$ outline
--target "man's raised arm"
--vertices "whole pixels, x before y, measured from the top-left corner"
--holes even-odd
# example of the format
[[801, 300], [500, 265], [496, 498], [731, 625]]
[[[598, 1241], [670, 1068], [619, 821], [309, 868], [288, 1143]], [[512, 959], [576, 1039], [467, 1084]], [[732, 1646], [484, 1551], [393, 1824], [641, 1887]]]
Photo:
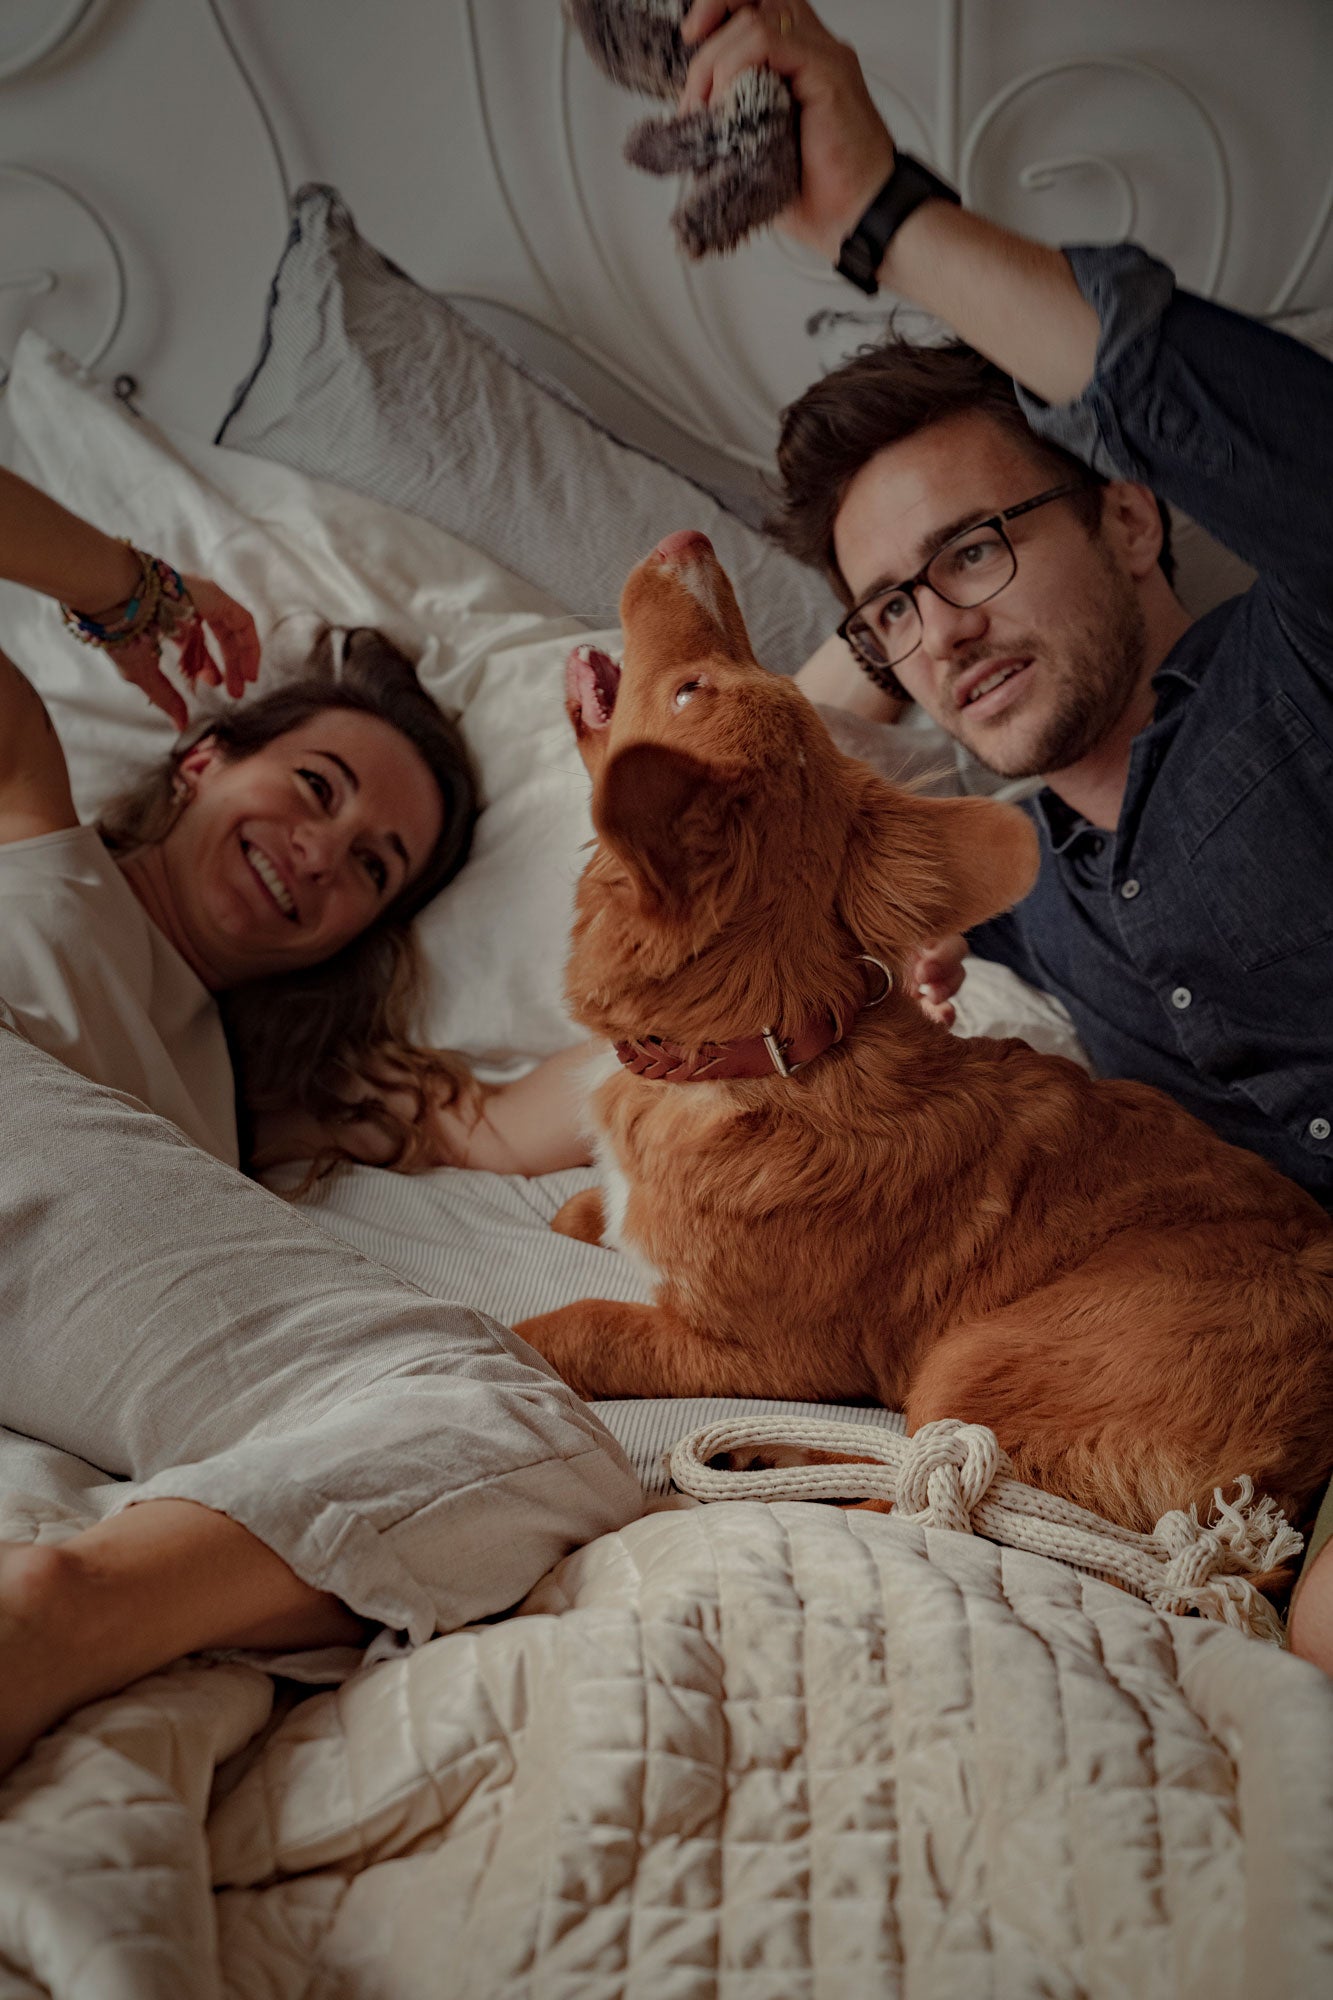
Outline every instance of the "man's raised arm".
[[884, 240], [875, 270], [885, 287], [939, 316], [965, 341], [1015, 378], [1027, 419], [1038, 436], [1072, 453], [1109, 478], [1139, 483], [1183, 510], [1260, 572], [1308, 662], [1325, 678], [1333, 629], [1333, 524], [1333, 365], [1296, 340], [1177, 288], [1168, 268], [1131, 244], [1063, 251], [1037, 244], [961, 208], [948, 189], [913, 206], [890, 198], [897, 158], [891, 136], [870, 98], [855, 51], [825, 30], [806, 0], [769, 0], [729, 10], [725, 0], [697, 0], [683, 26], [688, 40], [705, 37], [691, 66], [684, 102], [700, 102], [758, 62], [786, 76], [801, 107], [801, 193], [781, 219], [788, 232], [833, 261], [871, 207], [888, 215], [908, 213]]
[[[1046, 402], [1065, 403], [1080, 395], [1092, 376], [1098, 341], [1098, 316], [1082, 296], [1065, 256], [940, 199], [928, 199], [913, 211], [892, 236], [878, 269], [879, 283], [943, 319], [957, 334]], [[725, 0], [697, 0], [682, 25], [685, 38], [701, 44], [691, 67], [681, 107], [699, 106], [744, 69], [764, 64], [787, 79], [801, 109], [802, 189], [782, 220], [785, 230], [831, 262], [893, 172], [895, 143], [869, 96], [855, 51], [828, 32], [805, 0], [729, 8]]]

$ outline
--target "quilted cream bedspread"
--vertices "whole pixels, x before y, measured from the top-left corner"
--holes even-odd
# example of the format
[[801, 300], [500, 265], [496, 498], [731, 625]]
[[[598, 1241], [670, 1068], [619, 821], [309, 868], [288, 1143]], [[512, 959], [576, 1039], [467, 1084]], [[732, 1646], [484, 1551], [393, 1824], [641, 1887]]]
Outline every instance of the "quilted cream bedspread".
[[1224, 1628], [1157, 1616], [1134, 1599], [1044, 1560], [875, 1515], [803, 1504], [731, 1503], [655, 1513], [567, 1558], [511, 1617], [436, 1640], [274, 1715], [269, 1679], [247, 1665], [188, 1663], [83, 1712], [41, 1745], [0, 1791], [0, 2000], [622, 2000], [1016, 2000], [1091, 1995], [1101, 2000], [1314, 2000], [1333, 1991], [1333, 1685], [1314, 1669]]

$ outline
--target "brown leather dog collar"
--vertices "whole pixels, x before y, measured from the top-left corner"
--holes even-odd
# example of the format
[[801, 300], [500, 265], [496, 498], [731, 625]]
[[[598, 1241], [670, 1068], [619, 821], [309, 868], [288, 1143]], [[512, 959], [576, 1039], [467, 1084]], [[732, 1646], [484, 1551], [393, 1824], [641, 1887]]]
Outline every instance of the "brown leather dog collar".
[[707, 1042], [693, 1049], [650, 1035], [615, 1043], [615, 1052], [622, 1065], [644, 1079], [682, 1083], [790, 1075], [842, 1040], [860, 1013], [880, 1005], [893, 988], [893, 977], [887, 965], [867, 954], [857, 954], [858, 961], [878, 969], [884, 983], [880, 992], [861, 1003], [845, 1024], [832, 1006], [810, 1019], [792, 1036], [778, 1038], [770, 1028], [756, 1035], [719, 1042]]

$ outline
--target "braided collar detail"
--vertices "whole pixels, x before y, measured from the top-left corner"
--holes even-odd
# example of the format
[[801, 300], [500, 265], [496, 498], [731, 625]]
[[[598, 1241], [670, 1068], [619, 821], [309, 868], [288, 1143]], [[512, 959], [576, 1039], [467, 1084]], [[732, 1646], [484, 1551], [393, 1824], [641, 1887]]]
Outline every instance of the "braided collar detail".
[[634, 1074], [649, 1080], [677, 1083], [789, 1076], [842, 1040], [861, 1013], [879, 1005], [893, 988], [893, 977], [887, 966], [866, 954], [858, 954], [858, 961], [879, 971], [883, 982], [880, 992], [861, 1002], [845, 1023], [831, 1005], [807, 1020], [792, 1036], [778, 1037], [771, 1028], [755, 1035], [718, 1042], [705, 1042], [692, 1049], [650, 1034], [614, 1044], [619, 1062]]

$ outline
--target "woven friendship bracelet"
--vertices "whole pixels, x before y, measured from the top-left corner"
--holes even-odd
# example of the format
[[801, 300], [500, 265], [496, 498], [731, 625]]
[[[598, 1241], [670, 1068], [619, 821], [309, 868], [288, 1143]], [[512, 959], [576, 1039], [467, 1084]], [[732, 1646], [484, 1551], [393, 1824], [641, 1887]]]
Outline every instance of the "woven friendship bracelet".
[[[1252, 1479], [1240, 1477], [1234, 1502], [1214, 1492], [1214, 1519], [1201, 1523], [1195, 1509], [1164, 1514], [1150, 1534], [1138, 1533], [1013, 1478], [1011, 1462], [989, 1428], [949, 1418], [925, 1424], [910, 1436], [839, 1421], [776, 1416], [723, 1421], [680, 1440], [670, 1454], [671, 1477], [679, 1489], [701, 1500], [885, 1500], [905, 1521], [967, 1533], [1058, 1560], [1130, 1590], [1162, 1613], [1197, 1613], [1283, 1645], [1282, 1619], [1250, 1579], [1281, 1566], [1301, 1551], [1303, 1541], [1270, 1497], [1255, 1499]], [[765, 1448], [794, 1446], [842, 1454], [851, 1462], [721, 1469], [709, 1461], [736, 1450], [762, 1459]]]
[[140, 564], [140, 580], [115, 619], [101, 621], [62, 603], [61, 612], [66, 627], [85, 644], [112, 649], [144, 635], [160, 640], [179, 639], [197, 617], [197, 611], [179, 572], [162, 559], [140, 550], [126, 539], [125, 544]]

